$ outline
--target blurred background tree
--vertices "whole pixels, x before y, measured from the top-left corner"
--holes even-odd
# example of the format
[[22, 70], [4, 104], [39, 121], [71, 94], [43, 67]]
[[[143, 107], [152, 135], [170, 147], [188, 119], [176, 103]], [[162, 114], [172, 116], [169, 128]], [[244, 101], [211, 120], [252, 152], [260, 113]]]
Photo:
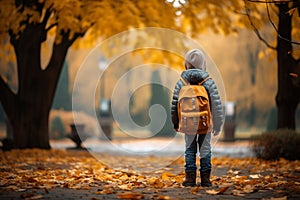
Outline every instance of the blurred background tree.
[[67, 62], [68, 61], [65, 61], [60, 76], [55, 94], [52, 107], [54, 109], [62, 109], [67, 111], [71, 111], [72, 109], [71, 95], [69, 89], [70, 91], [69, 72], [69, 66]]
[[[161, 79], [161, 74], [159, 70], [154, 70], [151, 74], [150, 81], [148, 81], [152, 84], [144, 85], [136, 90], [130, 98], [130, 113], [133, 120], [138, 126], [145, 127], [151, 123], [150, 130], [150, 135], [156, 137], [171, 137], [175, 135], [175, 131], [174, 131], [171, 119], [170, 108], [171, 94], [169, 90], [163, 86]], [[161, 128], [158, 132], [157, 130], [161, 125], [160, 121], [162, 120], [160, 117], [161, 112], [157, 110], [151, 111], [154, 117], [150, 120], [149, 112], [152, 105], [161, 105], [166, 113], [166, 123]], [[145, 98], [146, 93], [150, 93], [149, 97]]]
[[[171, 111], [170, 109], [171, 95], [168, 89], [163, 86], [161, 79], [160, 74], [158, 70], [156, 70], [152, 72], [151, 83], [155, 83], [156, 84], [151, 84], [151, 95], [149, 107], [147, 110], [152, 106], [156, 104], [163, 106], [165, 111], [166, 111], [166, 123], [165, 121], [163, 128], [154, 136], [159, 137], [166, 136], [171, 137], [175, 135], [175, 133], [171, 119]], [[161, 124], [158, 122], [162, 120], [161, 119], [157, 117], [152, 119], [150, 130], [154, 133], [158, 126], [157, 124]], [[157, 114], [155, 114], [155, 116], [160, 116]], [[160, 83], [162, 84], [157, 84]]]
[[[246, 14], [254, 31], [258, 37], [268, 48], [276, 51], [278, 72], [278, 88], [276, 96], [277, 114], [277, 129], [296, 129], [296, 110], [300, 100], [300, 47], [300, 1], [298, 0], [285, 0], [267, 1], [245, 0], [245, 8]], [[260, 16], [267, 16], [266, 22], [262, 22], [271, 24], [276, 37], [276, 44], [268, 40], [265, 36], [260, 33], [258, 21], [263, 17]], [[258, 4], [263, 4], [265, 7], [258, 6]]]
[[54, 118], [51, 123], [50, 132], [50, 138], [53, 139], [61, 139], [66, 137], [66, 133], [64, 125], [62, 119], [58, 116], [54, 117]]

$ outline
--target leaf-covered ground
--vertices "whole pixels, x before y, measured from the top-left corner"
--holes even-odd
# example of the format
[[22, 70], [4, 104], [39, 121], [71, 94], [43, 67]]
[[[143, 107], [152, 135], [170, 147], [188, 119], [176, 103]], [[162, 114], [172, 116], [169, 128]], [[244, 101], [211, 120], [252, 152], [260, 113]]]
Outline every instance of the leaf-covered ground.
[[[168, 166], [152, 171], [138, 171], [124, 167], [112, 168], [103, 164], [85, 151], [45, 150], [32, 149], [30, 150], [15, 150], [8, 152], [0, 152], [0, 199], [102, 199], [193, 199], [197, 198], [212, 199], [238, 199], [242, 198], [257, 199], [300, 199], [300, 161], [289, 161], [285, 160], [273, 161], [264, 161], [253, 158], [214, 158], [212, 177], [213, 187], [208, 188], [196, 187], [182, 187], [181, 184], [184, 178], [184, 159], [181, 157]], [[159, 163], [162, 157], [150, 156], [152, 157], [137, 157], [136, 162], [142, 167], [148, 163]], [[111, 162], [117, 162], [120, 167], [127, 157], [115, 155], [111, 157]], [[134, 158], [131, 162], [135, 162]]]

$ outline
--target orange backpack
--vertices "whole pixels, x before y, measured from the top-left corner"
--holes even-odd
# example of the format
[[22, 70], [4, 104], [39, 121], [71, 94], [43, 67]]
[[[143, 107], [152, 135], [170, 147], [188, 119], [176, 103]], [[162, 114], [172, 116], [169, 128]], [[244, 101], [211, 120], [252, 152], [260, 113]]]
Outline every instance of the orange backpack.
[[178, 100], [178, 105], [179, 127], [179, 132], [190, 134], [206, 134], [212, 130], [212, 122], [209, 98], [206, 90], [202, 84], [210, 78], [208, 77], [201, 82], [197, 85], [192, 85], [187, 81], [182, 78], [184, 85], [181, 89], [179, 93]]

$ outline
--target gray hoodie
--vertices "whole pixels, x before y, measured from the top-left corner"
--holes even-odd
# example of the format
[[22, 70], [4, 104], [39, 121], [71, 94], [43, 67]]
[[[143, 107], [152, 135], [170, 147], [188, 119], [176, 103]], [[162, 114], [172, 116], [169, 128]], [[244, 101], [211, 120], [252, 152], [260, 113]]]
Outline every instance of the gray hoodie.
[[[185, 62], [189, 63], [195, 67], [195, 69], [189, 69], [182, 72], [181, 77], [190, 82], [190, 84], [197, 84], [202, 81], [210, 75], [205, 71], [206, 67], [205, 58], [202, 52], [196, 49], [188, 51], [185, 57]], [[206, 81], [202, 84], [205, 88], [209, 95], [212, 115], [213, 125], [213, 130], [219, 132], [224, 122], [224, 114], [222, 105], [218, 91], [215, 82], [211, 78]], [[171, 109], [172, 121], [174, 125], [174, 129], [178, 129], [179, 123], [177, 107], [178, 101], [178, 97], [180, 90], [185, 84], [180, 80], [176, 83], [173, 95]]]

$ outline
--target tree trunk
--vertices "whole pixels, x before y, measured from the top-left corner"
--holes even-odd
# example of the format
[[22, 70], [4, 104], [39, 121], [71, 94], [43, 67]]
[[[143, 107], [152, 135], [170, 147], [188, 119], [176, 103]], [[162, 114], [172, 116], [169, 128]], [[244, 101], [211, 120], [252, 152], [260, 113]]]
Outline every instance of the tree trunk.
[[277, 49], [278, 75], [278, 89], [276, 97], [276, 102], [278, 111], [277, 124], [277, 129], [281, 129], [286, 128], [295, 130], [296, 127], [295, 122], [295, 112], [300, 99], [300, 88], [293, 84], [292, 79], [293, 78], [290, 74], [294, 72], [300, 60], [296, 61], [292, 56], [292, 46], [291, 42], [284, 40], [286, 39], [291, 41], [292, 21], [292, 17], [288, 13], [289, 8], [287, 4], [278, 4], [279, 12], [279, 22], [278, 26]]
[[[26, 97], [20, 95], [20, 104], [19, 108], [15, 109], [15, 117], [11, 119], [12, 123], [13, 130], [14, 146], [16, 148], [35, 148], [50, 149], [48, 129], [48, 124], [49, 110], [45, 108], [50, 106], [45, 104], [47, 103], [42, 103], [47, 99], [42, 95], [48, 96], [42, 93], [48, 92], [45, 88], [45, 92], [34, 95], [33, 98], [35, 98], [36, 103], [33, 101], [26, 103]], [[38, 82], [35, 83], [38, 84]]]
[[18, 36], [11, 34], [11, 42], [14, 48], [16, 54], [18, 71], [18, 92], [14, 95], [0, 76], [0, 89], [4, 92], [0, 95], [0, 99], [2, 103], [8, 119], [12, 127], [14, 148], [35, 148], [48, 149], [50, 148], [49, 139], [49, 115], [58, 80], [68, 48], [74, 41], [76, 37], [71, 40], [68, 39], [69, 34], [67, 33], [63, 34], [63, 38], [61, 44], [54, 44], [51, 59], [46, 69], [42, 71], [40, 62], [41, 44], [46, 38], [47, 32], [41, 24], [29, 24], [23, 32]]
[[[11, 41], [14, 47], [17, 59], [18, 73], [18, 91], [14, 98], [15, 105], [10, 104], [13, 108], [8, 109], [8, 118], [11, 123], [13, 131], [14, 146], [17, 148], [39, 148], [48, 149], [50, 148], [48, 131], [48, 119], [52, 101], [48, 101], [51, 95], [48, 92], [52, 90], [53, 85], [48, 77], [41, 68], [40, 61], [41, 44], [44, 40], [46, 32], [38, 25], [29, 25], [16, 41], [12, 37]], [[31, 37], [35, 34], [35, 38]]]

